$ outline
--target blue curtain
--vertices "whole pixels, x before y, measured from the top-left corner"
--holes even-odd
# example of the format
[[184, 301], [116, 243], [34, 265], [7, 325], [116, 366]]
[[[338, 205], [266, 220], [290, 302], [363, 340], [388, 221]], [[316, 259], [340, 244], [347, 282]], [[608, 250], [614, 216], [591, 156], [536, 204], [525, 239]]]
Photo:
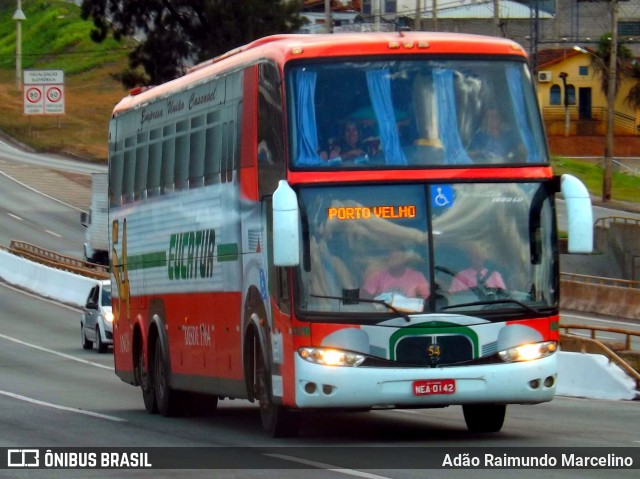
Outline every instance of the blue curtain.
[[297, 72], [295, 80], [296, 92], [296, 116], [298, 125], [297, 132], [297, 143], [298, 155], [296, 161], [296, 166], [313, 166], [321, 164], [322, 161], [317, 153], [318, 144], [315, 109], [315, 92], [317, 73], [301, 70]]
[[434, 82], [438, 108], [437, 113], [438, 118], [440, 139], [444, 147], [444, 160], [446, 164], [468, 164], [473, 162], [467, 154], [460, 137], [456, 111], [455, 96], [453, 86], [453, 70], [438, 68], [433, 71]]
[[370, 71], [366, 74], [369, 92], [379, 129], [381, 144], [385, 159], [385, 164], [392, 165], [407, 165], [407, 160], [401, 148], [398, 134], [396, 121], [391, 94], [390, 78], [388, 69]]
[[526, 121], [527, 117], [526, 108], [524, 101], [524, 94], [522, 84], [522, 76], [520, 72], [520, 67], [516, 66], [510, 66], [507, 70], [507, 78], [509, 90], [515, 116], [517, 129], [520, 134], [525, 147], [527, 151], [527, 162], [539, 162], [540, 160], [533, 135]]

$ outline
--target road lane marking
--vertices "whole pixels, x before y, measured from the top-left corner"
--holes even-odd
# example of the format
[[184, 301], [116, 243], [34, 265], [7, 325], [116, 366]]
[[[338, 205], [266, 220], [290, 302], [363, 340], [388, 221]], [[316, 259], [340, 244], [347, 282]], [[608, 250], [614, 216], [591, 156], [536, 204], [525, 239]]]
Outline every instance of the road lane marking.
[[23, 218], [20, 217], [16, 215], [11, 213], [7, 213], [9, 216], [19, 221], [23, 221]]
[[127, 420], [122, 418], [116, 417], [81, 409], [64, 406], [42, 401], [17, 394], [0, 390], [0, 395], [2, 395], [34, 404], [52, 408], [64, 411], [76, 413], [97, 418], [109, 420], [115, 422], [127, 422]]
[[388, 477], [350, 469], [340, 468], [334, 465], [304, 459], [292, 456], [281, 454], [276, 454], [266, 453], [263, 455], [291, 462], [303, 464], [330, 471], [337, 473], [371, 479], [390, 479]]
[[51, 235], [52, 235], [56, 237], [61, 238], [63, 237], [59, 234], [50, 230], [46, 229], [45, 228], [45, 232], [50, 234]]
[[113, 371], [113, 367], [106, 365], [83, 359], [70, 355], [46, 348], [32, 344], [0, 333], [0, 338], [2, 338], [15, 343], [58, 356], [78, 362], [89, 365]]

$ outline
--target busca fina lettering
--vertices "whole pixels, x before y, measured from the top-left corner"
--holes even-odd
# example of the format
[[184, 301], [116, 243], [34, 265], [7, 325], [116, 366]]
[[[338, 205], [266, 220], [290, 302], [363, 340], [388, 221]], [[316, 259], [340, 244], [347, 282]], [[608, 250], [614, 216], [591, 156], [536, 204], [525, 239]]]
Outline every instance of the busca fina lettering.
[[328, 220], [351, 220], [376, 218], [387, 219], [393, 219], [416, 218], [416, 205], [403, 205], [393, 206], [389, 205], [387, 206], [363, 207], [334, 207], [328, 208]]
[[168, 275], [170, 280], [180, 280], [200, 278], [209, 278], [213, 276], [215, 241], [215, 230], [211, 229], [172, 234], [170, 238], [168, 258]]

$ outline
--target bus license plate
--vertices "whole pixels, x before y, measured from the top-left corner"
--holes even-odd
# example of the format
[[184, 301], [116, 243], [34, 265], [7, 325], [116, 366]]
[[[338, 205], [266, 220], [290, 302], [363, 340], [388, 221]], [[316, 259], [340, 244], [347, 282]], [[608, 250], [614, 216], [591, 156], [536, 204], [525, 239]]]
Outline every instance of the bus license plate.
[[456, 384], [454, 379], [442, 379], [438, 380], [422, 380], [413, 382], [413, 392], [415, 396], [442, 394], [453, 394], [456, 390]]

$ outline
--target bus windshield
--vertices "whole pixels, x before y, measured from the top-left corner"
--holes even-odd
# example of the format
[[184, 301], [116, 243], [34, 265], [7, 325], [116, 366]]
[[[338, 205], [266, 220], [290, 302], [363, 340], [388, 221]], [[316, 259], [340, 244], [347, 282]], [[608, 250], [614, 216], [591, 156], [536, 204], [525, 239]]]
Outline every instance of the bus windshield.
[[303, 259], [297, 273], [297, 307], [301, 315], [319, 313], [324, 317], [343, 313], [355, 322], [372, 320], [372, 313], [395, 314], [399, 312], [438, 312], [491, 317], [502, 320], [515, 312], [532, 315], [557, 307], [558, 301], [556, 278], [555, 217], [550, 183], [524, 182], [520, 183], [461, 183], [307, 187], [300, 190], [303, 225]]
[[349, 60], [296, 63], [288, 67], [286, 79], [290, 121], [291, 167], [295, 169], [325, 169], [423, 167], [469, 165], [524, 164], [548, 164], [548, 156], [536, 98], [528, 68], [522, 60], [498, 60], [494, 58], [418, 59], [413, 58], [404, 60]]

